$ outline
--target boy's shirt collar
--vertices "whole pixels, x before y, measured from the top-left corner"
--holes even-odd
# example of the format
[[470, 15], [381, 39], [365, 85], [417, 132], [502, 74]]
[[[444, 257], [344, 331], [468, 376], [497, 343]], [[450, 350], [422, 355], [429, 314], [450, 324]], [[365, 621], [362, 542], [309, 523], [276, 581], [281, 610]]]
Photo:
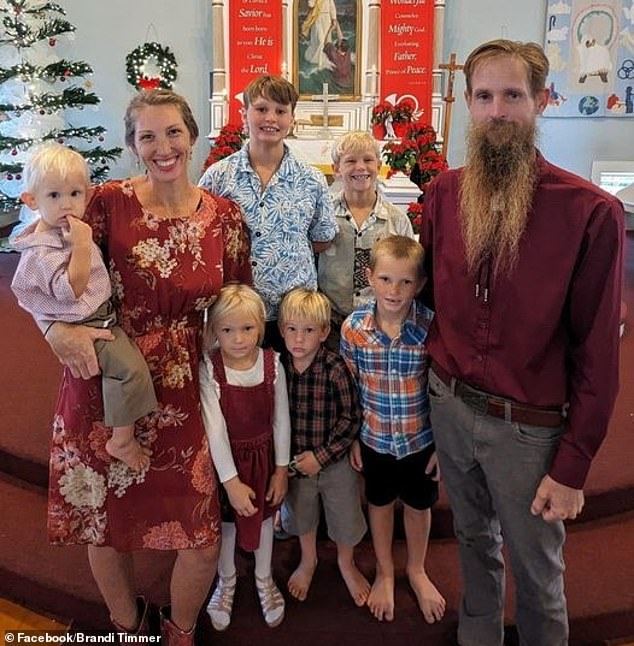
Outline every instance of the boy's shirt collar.
[[325, 349], [323, 343], [321, 343], [316, 353], [311, 362], [303, 372], [299, 372], [295, 367], [292, 355], [287, 350], [285, 353], [288, 359], [288, 365], [292, 370], [293, 373], [301, 377], [306, 375], [313, 370], [318, 369], [323, 365], [323, 357], [325, 353]]
[[[271, 178], [269, 185], [275, 181], [283, 180], [294, 173], [291, 164], [291, 154], [287, 144], [283, 142], [284, 151], [282, 159], [278, 168]], [[248, 141], [242, 147], [238, 153], [238, 157], [236, 169], [240, 173], [256, 176], [256, 173], [251, 164], [249, 159], [248, 148]]]
[[[334, 197], [335, 215], [340, 218], [346, 218], [351, 215], [345, 196], [343, 189], [341, 192]], [[382, 220], [387, 220], [387, 216], [383, 205], [384, 199], [377, 187], [376, 192], [376, 201], [372, 210], [367, 218], [366, 222], [370, 220], [373, 216], [377, 219]]]
[[[434, 315], [432, 311], [420, 303], [416, 300], [414, 300], [407, 315], [401, 324], [400, 332], [398, 339], [402, 342], [408, 344], [424, 343], [426, 339], [430, 325]], [[361, 323], [362, 329], [371, 332], [385, 334], [378, 324], [376, 313], [377, 307], [376, 300], [374, 299], [365, 306], [366, 311]]]
[[18, 251], [23, 251], [34, 246], [47, 246], [52, 248], [61, 249], [65, 247], [66, 243], [62, 235], [61, 230], [54, 228], [38, 232], [36, 229], [40, 219], [39, 212], [37, 219], [30, 223], [11, 240], [11, 246]]

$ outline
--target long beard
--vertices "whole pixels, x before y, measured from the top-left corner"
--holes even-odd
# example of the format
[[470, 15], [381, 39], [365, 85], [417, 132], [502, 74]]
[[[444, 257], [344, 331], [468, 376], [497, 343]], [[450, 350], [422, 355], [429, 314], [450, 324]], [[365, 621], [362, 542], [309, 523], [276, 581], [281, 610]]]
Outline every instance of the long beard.
[[484, 260], [491, 258], [495, 276], [501, 272], [511, 272], [518, 262], [520, 240], [525, 230], [534, 194], [536, 174], [535, 145], [536, 133], [534, 125], [525, 126], [500, 120], [496, 120], [476, 125], [472, 124], [469, 131], [467, 157], [460, 188], [460, 210], [463, 238], [469, 271], [475, 271]]

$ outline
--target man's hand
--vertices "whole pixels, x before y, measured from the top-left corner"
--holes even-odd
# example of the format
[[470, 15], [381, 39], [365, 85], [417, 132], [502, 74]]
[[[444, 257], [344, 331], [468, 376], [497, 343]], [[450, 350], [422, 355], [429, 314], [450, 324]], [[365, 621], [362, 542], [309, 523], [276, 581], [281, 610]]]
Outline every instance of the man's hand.
[[282, 467], [276, 466], [275, 470], [271, 477], [268, 489], [266, 493], [265, 499], [272, 506], [280, 505], [286, 494], [288, 486], [288, 470], [287, 466]]
[[362, 463], [360, 444], [358, 440], [355, 440], [352, 444], [349, 457], [352, 468], [356, 471], [361, 472], [363, 468], [363, 461]]
[[252, 503], [256, 496], [254, 490], [246, 484], [242, 483], [238, 476], [235, 477], [223, 483], [228, 496], [230, 504], [238, 516], [249, 517], [257, 513], [258, 509]]
[[70, 370], [73, 377], [87, 379], [99, 374], [99, 367], [94, 347], [94, 340], [101, 339], [109, 341], [115, 340], [111, 330], [94, 328], [81, 325], [73, 325], [61, 322], [55, 322], [47, 332], [45, 338], [60, 362]]
[[321, 466], [312, 451], [305, 451], [295, 456], [296, 468], [302, 474], [308, 476], [312, 476], [317, 474], [321, 470]]
[[584, 497], [583, 490], [572, 488], [554, 481], [549, 475], [545, 475], [537, 489], [535, 497], [531, 505], [531, 513], [534, 515], [541, 515], [546, 522], [555, 522], [560, 520], [573, 519], [577, 517], [581, 512], [584, 505]]

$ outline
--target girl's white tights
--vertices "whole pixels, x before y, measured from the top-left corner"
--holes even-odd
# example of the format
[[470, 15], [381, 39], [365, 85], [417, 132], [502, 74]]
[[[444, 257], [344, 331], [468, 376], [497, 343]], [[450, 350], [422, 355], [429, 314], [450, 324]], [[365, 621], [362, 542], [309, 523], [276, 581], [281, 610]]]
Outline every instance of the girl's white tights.
[[[271, 575], [271, 567], [273, 543], [273, 518], [270, 517], [263, 522], [261, 527], [260, 542], [258, 549], [254, 551], [255, 563], [255, 574], [258, 578], [263, 579]], [[235, 564], [236, 528], [235, 523], [226, 523], [222, 522], [222, 538], [218, 570], [218, 575], [224, 579], [233, 577], [236, 571]]]

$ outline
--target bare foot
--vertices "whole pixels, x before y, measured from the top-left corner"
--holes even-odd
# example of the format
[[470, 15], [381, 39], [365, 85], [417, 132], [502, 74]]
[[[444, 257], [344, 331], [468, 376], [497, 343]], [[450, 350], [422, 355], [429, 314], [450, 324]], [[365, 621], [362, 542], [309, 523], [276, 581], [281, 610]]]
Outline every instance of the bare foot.
[[114, 437], [106, 442], [105, 448], [109, 455], [123, 462], [130, 468], [136, 471], [143, 471], [149, 467], [151, 450], [146, 447], [142, 447], [137, 440], [133, 438], [124, 442], [117, 442]]
[[444, 615], [446, 607], [446, 601], [424, 571], [410, 572], [408, 574], [410, 584], [416, 596], [420, 608], [427, 623], [434, 623], [441, 620]]
[[360, 607], [367, 602], [370, 591], [370, 584], [357, 567], [354, 561], [343, 564], [338, 564], [343, 579], [355, 604]]
[[381, 621], [392, 621], [394, 618], [394, 578], [377, 574], [371, 589], [367, 600], [367, 604], [374, 617]]
[[304, 601], [307, 597], [308, 591], [310, 587], [315, 570], [317, 565], [316, 561], [311, 565], [302, 561], [289, 578], [287, 586], [290, 593], [293, 597], [300, 601]]

